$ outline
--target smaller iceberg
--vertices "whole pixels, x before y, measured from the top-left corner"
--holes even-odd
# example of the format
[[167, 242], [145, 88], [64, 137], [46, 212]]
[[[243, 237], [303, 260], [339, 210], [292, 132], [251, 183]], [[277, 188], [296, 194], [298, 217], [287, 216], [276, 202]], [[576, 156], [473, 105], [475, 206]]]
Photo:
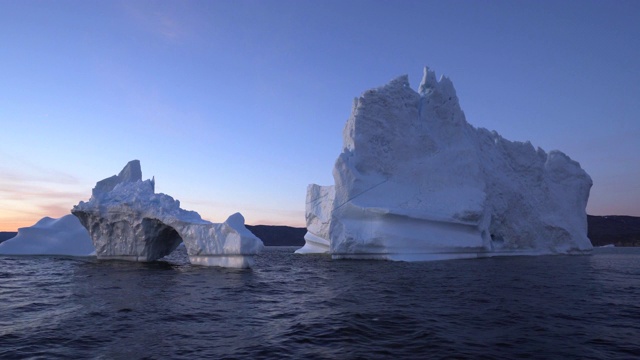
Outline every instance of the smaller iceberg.
[[57, 219], [46, 217], [40, 220], [31, 227], [20, 228], [16, 236], [1, 243], [0, 246], [0, 254], [7, 255], [54, 255], [77, 256], [82, 257], [95, 255], [95, 248], [87, 231], [75, 216], [70, 214]]
[[243, 268], [254, 266], [253, 256], [261, 251], [263, 247], [262, 241], [245, 228], [243, 216], [238, 213], [231, 215], [222, 225], [203, 220], [197, 212], [181, 209], [179, 201], [166, 194], [155, 193], [155, 179], [142, 181], [142, 174], [139, 160], [133, 160], [127, 164], [119, 174], [98, 182], [93, 190], [91, 199], [87, 202], [82, 201], [71, 210], [72, 214], [76, 216], [89, 233], [95, 247], [97, 259], [115, 259], [144, 262], [156, 260], [168, 255], [184, 241], [191, 264]]

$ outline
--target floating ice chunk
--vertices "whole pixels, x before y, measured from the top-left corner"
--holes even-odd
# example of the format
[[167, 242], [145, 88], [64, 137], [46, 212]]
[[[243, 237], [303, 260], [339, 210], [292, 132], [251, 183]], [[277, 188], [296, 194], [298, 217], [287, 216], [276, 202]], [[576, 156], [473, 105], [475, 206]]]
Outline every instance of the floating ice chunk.
[[16, 236], [1, 243], [0, 244], [0, 254], [7, 255], [55, 255], [78, 256], [91, 256], [95, 255], [95, 249], [87, 231], [78, 220], [75, 216], [70, 214], [57, 219], [46, 217], [40, 220], [32, 226], [20, 228]]
[[181, 236], [185, 244], [189, 258], [191, 263], [201, 265], [245, 268], [253, 266], [254, 262], [253, 256], [261, 251], [263, 247], [263, 242], [245, 227], [244, 218], [240, 213], [234, 213], [225, 222], [220, 224], [196, 222], [187, 222], [175, 219], [168, 222]]

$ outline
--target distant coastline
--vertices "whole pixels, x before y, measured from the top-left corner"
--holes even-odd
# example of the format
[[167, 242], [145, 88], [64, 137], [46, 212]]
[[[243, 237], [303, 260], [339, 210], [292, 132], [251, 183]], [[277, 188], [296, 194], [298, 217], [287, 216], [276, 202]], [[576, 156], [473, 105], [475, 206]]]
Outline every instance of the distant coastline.
[[262, 240], [265, 246], [304, 246], [305, 243], [304, 236], [306, 232], [306, 228], [300, 228], [285, 226], [259, 225], [246, 225], [247, 228], [255, 235]]
[[626, 216], [596, 216], [588, 215], [588, 236], [591, 241], [593, 246], [603, 246], [612, 244], [618, 247], [640, 247], [640, 217]]
[[[285, 226], [259, 225], [245, 225], [251, 232], [262, 240], [265, 246], [303, 246], [305, 243], [304, 236], [306, 232], [306, 228], [300, 228]], [[17, 235], [17, 232], [0, 232], [0, 243]]]
[[[596, 216], [588, 215], [588, 236], [594, 247], [608, 245], [612, 244], [618, 247], [640, 247], [640, 217], [626, 216]], [[286, 226], [260, 225], [245, 225], [249, 230], [262, 240], [265, 246], [302, 246], [305, 244], [304, 237], [307, 228], [302, 228]], [[0, 243], [15, 236], [18, 232], [0, 232]]]
[[17, 235], [17, 232], [0, 232], [0, 243], [11, 238], [12, 238]]

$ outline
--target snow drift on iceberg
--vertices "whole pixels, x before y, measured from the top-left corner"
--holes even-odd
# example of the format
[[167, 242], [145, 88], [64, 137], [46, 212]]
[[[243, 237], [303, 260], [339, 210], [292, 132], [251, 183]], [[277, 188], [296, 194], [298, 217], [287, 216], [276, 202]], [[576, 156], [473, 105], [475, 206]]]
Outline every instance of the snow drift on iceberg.
[[[308, 187], [307, 206], [307, 243], [301, 252], [323, 252], [328, 249], [333, 258], [368, 258], [398, 260], [427, 260], [522, 254], [547, 254], [581, 252], [593, 248], [587, 236], [587, 219], [585, 210], [592, 181], [578, 163], [559, 151], [546, 152], [527, 143], [507, 141], [495, 132], [473, 127], [466, 121], [451, 81], [446, 76], [437, 81], [434, 72], [426, 68], [418, 93], [410, 88], [407, 76], [399, 77], [383, 87], [367, 91], [354, 101], [352, 112], [343, 131], [343, 149], [334, 166], [334, 188], [312, 185]], [[324, 189], [327, 196], [319, 196], [320, 189]]]

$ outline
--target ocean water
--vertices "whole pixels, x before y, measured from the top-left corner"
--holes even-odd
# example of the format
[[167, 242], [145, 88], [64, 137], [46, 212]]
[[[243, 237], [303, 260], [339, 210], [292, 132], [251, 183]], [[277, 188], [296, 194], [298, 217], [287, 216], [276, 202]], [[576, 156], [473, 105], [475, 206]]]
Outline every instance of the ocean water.
[[295, 248], [269, 248], [256, 259], [255, 269], [243, 270], [190, 266], [185, 253], [179, 251], [162, 261], [153, 263], [136, 263], [53, 257], [0, 257], [0, 358], [83, 359], [182, 359], [211, 358], [300, 359], [453, 358], [508, 359], [520, 358], [549, 359], [640, 359], [640, 248], [597, 249], [591, 256], [512, 257], [415, 263], [375, 261], [332, 261], [328, 256], [292, 254]]

